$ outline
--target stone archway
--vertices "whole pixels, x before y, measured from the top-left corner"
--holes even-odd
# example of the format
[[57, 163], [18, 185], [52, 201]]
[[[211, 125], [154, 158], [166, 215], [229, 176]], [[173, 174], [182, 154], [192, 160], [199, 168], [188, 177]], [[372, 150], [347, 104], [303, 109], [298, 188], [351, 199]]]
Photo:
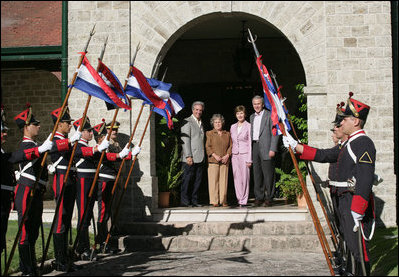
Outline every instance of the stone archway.
[[[90, 46], [88, 55], [89, 60], [95, 60], [100, 52], [105, 37], [109, 36], [108, 49], [103, 61], [119, 76], [125, 76], [130, 60], [129, 55], [140, 41], [141, 49], [135, 64], [145, 75], [149, 76], [156, 60], [161, 55], [165, 55], [178, 39], [188, 30], [212, 17], [220, 16], [229, 17], [238, 12], [253, 17], [264, 23], [275, 27], [280, 33], [284, 35], [296, 51], [301, 61], [307, 85], [306, 90], [308, 94], [321, 91], [324, 93], [309, 105], [308, 113], [316, 111], [318, 102], [326, 103], [325, 88], [327, 77], [325, 55], [325, 2], [243, 2], [235, 1], [227, 2], [223, 1], [203, 2], [178, 1], [158, 2], [147, 1], [123, 2], [101, 2], [89, 1], [87, 2], [69, 2], [69, 9], [68, 36], [69, 46], [79, 52], [83, 40], [82, 25], [88, 26], [97, 23], [96, 34]], [[132, 179], [128, 198], [124, 202], [126, 214], [135, 218], [140, 218], [151, 216], [152, 209], [157, 207], [157, 180], [155, 164], [155, 120], [152, 120], [142, 144], [143, 151], [140, 155], [140, 166], [136, 175]], [[95, 122], [104, 118], [112, 118], [112, 113], [104, 110], [103, 102], [93, 99], [87, 115]], [[81, 103], [86, 101], [86, 95], [82, 93], [77, 93], [70, 97], [69, 105], [72, 117], [81, 118]], [[136, 116], [134, 111], [130, 113], [120, 113], [117, 118], [121, 123], [120, 133], [129, 135]], [[78, 54], [70, 54], [68, 64], [69, 77], [73, 75]], [[138, 111], [141, 105], [141, 101], [133, 101], [134, 110]], [[138, 129], [139, 135], [144, 128], [145, 120], [141, 120]], [[146, 119], [150, 110], [145, 109], [142, 116]], [[335, 107], [335, 99], [331, 99], [334, 103], [331, 107]], [[320, 116], [327, 118], [326, 113]]]
[[[247, 121], [253, 112], [251, 100], [254, 95], [263, 95], [259, 74], [254, 61], [254, 52], [252, 46], [247, 40], [247, 27], [257, 36], [256, 43], [265, 65], [276, 73], [279, 83], [284, 85], [283, 93], [287, 98], [286, 104], [292, 115], [297, 113], [298, 108], [297, 101], [298, 93], [294, 87], [298, 84], [307, 84], [302, 63], [295, 49], [286, 37], [275, 27], [263, 19], [247, 13], [236, 12], [226, 16], [220, 13], [213, 13], [199, 17], [188, 23], [191, 27], [182, 26], [185, 31], [172, 45], [167, 42], [161, 50], [158, 58], [163, 62], [158, 74], [160, 80], [166, 71], [165, 81], [173, 84], [173, 89], [181, 95], [186, 106], [176, 117], [181, 120], [191, 114], [191, 104], [198, 100], [205, 102], [205, 110], [203, 116], [204, 129], [208, 132], [211, 128], [209, 121], [213, 114], [217, 113], [223, 115], [225, 119], [225, 129], [229, 130], [231, 125], [236, 122], [234, 114], [234, 108], [239, 105], [244, 105], [247, 110]], [[172, 151], [172, 147], [166, 149], [160, 144], [161, 137], [156, 137], [157, 152], [157, 163], [162, 169], [169, 160], [169, 153], [163, 160], [164, 152]], [[235, 202], [234, 189], [232, 174], [230, 169], [229, 184], [229, 203]], [[207, 178], [205, 173], [200, 199], [203, 203], [207, 204]], [[162, 118], [157, 115], [155, 127], [159, 127], [158, 123]], [[279, 165], [282, 158], [280, 156], [278, 160]], [[161, 142], [166, 143], [163, 137]], [[176, 123], [176, 128], [181, 127]]]

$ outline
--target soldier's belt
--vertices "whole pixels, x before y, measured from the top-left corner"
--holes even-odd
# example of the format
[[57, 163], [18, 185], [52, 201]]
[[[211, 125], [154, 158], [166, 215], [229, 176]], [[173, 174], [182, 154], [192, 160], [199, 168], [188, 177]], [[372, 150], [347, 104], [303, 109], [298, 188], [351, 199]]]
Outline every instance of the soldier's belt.
[[352, 184], [348, 182], [343, 182], [331, 181], [330, 179], [329, 184], [330, 185], [336, 187], [345, 187], [343, 188], [353, 187], [353, 184]]
[[[56, 169], [67, 170], [68, 167], [63, 165], [58, 165], [56, 168]], [[71, 167], [70, 170], [75, 171], [76, 171], [76, 167]]]
[[1, 184], [1, 190], [14, 191], [14, 188], [16, 187], [12, 186], [9, 186]]
[[116, 178], [116, 176], [107, 174], [100, 173], [99, 176], [99, 177], [115, 180]]
[[77, 172], [84, 173], [96, 173], [96, 169], [83, 169], [77, 168]]
[[[24, 173], [21, 174], [21, 176], [22, 176], [33, 181], [36, 181], [36, 177], [30, 174], [24, 172]], [[38, 182], [39, 183], [45, 185], [47, 184], [47, 182], [43, 180], [40, 179]]]

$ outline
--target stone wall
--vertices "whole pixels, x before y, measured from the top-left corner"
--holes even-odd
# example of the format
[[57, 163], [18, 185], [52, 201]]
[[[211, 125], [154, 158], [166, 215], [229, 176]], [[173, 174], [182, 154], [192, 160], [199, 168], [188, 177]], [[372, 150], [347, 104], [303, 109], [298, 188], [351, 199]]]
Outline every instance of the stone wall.
[[[108, 2], [68, 2], [69, 8], [69, 79], [73, 76], [78, 58], [77, 52], [81, 51], [86, 41], [90, 28], [96, 23], [96, 33], [89, 47], [89, 60], [96, 66], [95, 60], [99, 55], [104, 38], [109, 34], [109, 41], [103, 61], [122, 79], [126, 76], [132, 51], [140, 41], [141, 49], [135, 64], [148, 76], [151, 72], [157, 57], [166, 54], [176, 40], [189, 28], [211, 17], [219, 16], [223, 13], [239, 12], [252, 15], [261, 21], [269, 22], [284, 34], [296, 50], [302, 62], [307, 82], [309, 133], [309, 141], [312, 146], [327, 148], [331, 146], [329, 131], [337, 102], [346, 101], [349, 90], [355, 93], [354, 98], [372, 105], [366, 127], [366, 131], [376, 144], [377, 152], [376, 171], [384, 178], [384, 182], [374, 190], [380, 200], [379, 208], [384, 204], [381, 217], [385, 225], [394, 225], [396, 219], [395, 184], [393, 152], [392, 64], [391, 47], [390, 3], [386, 1], [349, 2], [317, 1], [286, 2], [282, 1], [258, 2], [231, 1], [174, 1]], [[140, 164], [141, 178], [137, 185], [143, 198], [149, 200], [139, 214], [150, 215], [150, 210], [156, 207], [157, 191], [157, 183], [155, 169], [155, 154], [154, 123], [152, 122], [143, 143], [143, 151], [140, 155]], [[112, 117], [112, 112], [105, 112], [104, 104], [93, 99], [89, 111], [89, 117], [95, 122], [104, 117], [109, 121]], [[87, 96], [77, 90], [71, 97], [70, 104], [72, 116], [78, 118], [82, 112]], [[135, 103], [135, 108], [131, 113], [122, 111], [118, 118], [122, 125], [121, 131], [128, 136], [140, 103]], [[316, 173], [324, 180], [327, 173], [327, 165], [314, 164]], [[137, 194], [133, 188], [126, 203], [130, 211], [136, 211], [132, 203]], [[142, 132], [144, 123], [140, 122], [138, 134]], [[147, 109], [142, 117], [149, 114]]]

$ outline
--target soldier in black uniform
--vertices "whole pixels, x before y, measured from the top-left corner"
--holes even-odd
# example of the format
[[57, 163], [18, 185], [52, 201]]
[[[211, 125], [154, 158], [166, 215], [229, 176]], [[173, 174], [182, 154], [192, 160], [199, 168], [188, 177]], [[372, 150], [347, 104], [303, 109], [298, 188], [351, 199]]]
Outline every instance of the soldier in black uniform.
[[[117, 175], [121, 159], [125, 158], [129, 161], [132, 157], [132, 151], [126, 146], [122, 150], [117, 141], [118, 130], [121, 123], [117, 122], [116, 121], [111, 131], [111, 124], [105, 124], [104, 119], [103, 122], [94, 127], [94, 132], [96, 140], [98, 144], [110, 133], [110, 145], [107, 150], [106, 157], [102, 165], [99, 173], [97, 201], [98, 201], [98, 215], [97, 226], [98, 234], [96, 239], [96, 243], [100, 244], [100, 251], [102, 251], [108, 230], [107, 223], [110, 216], [109, 205], [111, 198], [112, 189]], [[135, 150], [137, 151], [137, 146]]]
[[[328, 178], [327, 182], [330, 190], [330, 196], [332, 204], [334, 221], [335, 231], [334, 229], [335, 235], [338, 241], [337, 258], [335, 261], [335, 266], [339, 267], [339, 271], [342, 273], [345, 266], [344, 262], [347, 260], [345, 256], [345, 248], [342, 228], [340, 224], [340, 215], [338, 203], [339, 198], [338, 191], [338, 187], [335, 186], [335, 171], [338, 163], [334, 163], [330, 163], [328, 173]], [[342, 128], [341, 122], [343, 118], [343, 114], [345, 111], [344, 104], [346, 103], [342, 102], [338, 105], [337, 103], [336, 116], [333, 122], [334, 126], [331, 130], [332, 134], [331, 136], [336, 147], [341, 149], [344, 142], [348, 139], [347, 135], [343, 133]]]
[[[73, 120], [70, 116], [68, 108], [65, 110], [64, 114], [60, 115], [62, 109], [58, 108], [50, 114], [55, 125], [58, 118], [61, 116], [55, 135], [53, 139], [55, 143], [51, 152], [51, 158], [52, 164], [48, 166], [49, 172], [54, 174], [53, 185], [54, 196], [56, 203], [59, 201], [59, 197], [64, 184], [64, 180], [71, 155], [72, 149], [72, 145], [80, 139], [81, 135], [80, 131], [76, 131], [72, 137], [68, 140], [68, 135], [72, 127], [71, 123]], [[55, 259], [52, 263], [53, 270], [67, 272], [72, 269], [72, 261], [67, 261], [68, 236], [68, 232], [71, 227], [71, 222], [76, 194], [76, 169], [73, 165], [69, 172], [68, 178], [61, 201], [57, 218], [55, 218], [55, 223], [53, 233], [53, 239]]]
[[[283, 142], [286, 147], [292, 147], [296, 152], [301, 154], [300, 158], [307, 160], [313, 160], [319, 162], [324, 162], [337, 163], [333, 174], [338, 196], [338, 206], [343, 234], [348, 249], [354, 256], [355, 269], [350, 267], [350, 263], [348, 260], [347, 272], [356, 275], [365, 274], [370, 275], [370, 259], [368, 245], [368, 241], [371, 237], [375, 222], [374, 203], [374, 199], [372, 191], [372, 187], [375, 180], [375, 168], [376, 150], [373, 142], [365, 133], [363, 129], [366, 122], [370, 106], [352, 98], [353, 94], [351, 92], [345, 110], [343, 119], [341, 122], [343, 132], [348, 135], [348, 140], [342, 145], [341, 149], [337, 148], [327, 149], [318, 149], [299, 144], [289, 135], [283, 137]], [[361, 233], [360, 244], [357, 242]]]
[[[53, 142], [48, 139], [38, 148], [35, 139], [39, 133], [40, 127], [40, 122], [35, 119], [29, 104], [28, 108], [14, 118], [19, 128], [23, 130], [24, 137], [20, 145], [19, 150], [24, 152], [28, 161], [24, 162], [20, 164], [20, 170], [17, 174], [17, 185], [15, 191], [14, 207], [18, 213], [18, 223], [21, 224], [22, 217], [26, 211], [26, 206], [31, 196], [31, 191], [34, 187], [37, 176], [41, 169], [41, 154], [51, 149]], [[18, 245], [20, 262], [20, 269], [23, 275], [36, 275], [36, 270], [37, 266], [35, 252], [35, 244], [38, 237], [42, 217], [43, 205], [42, 195], [45, 190], [45, 186], [48, 179], [48, 174], [46, 169], [44, 169], [33, 193], [32, 203], [27, 215], [26, 220], [23, 225], [21, 234]]]
[[[93, 183], [97, 167], [97, 162], [102, 151], [106, 150], [109, 146], [109, 141], [105, 140], [99, 145], [92, 147], [89, 146], [89, 141], [91, 141], [93, 137], [93, 129], [90, 124], [89, 118], [87, 118], [83, 126], [82, 135], [81, 139], [79, 140], [75, 155], [75, 163], [77, 171], [77, 185], [76, 183], [77, 194], [76, 201], [78, 209], [78, 229], [80, 226], [82, 218], [92, 183]], [[83, 224], [80, 235], [78, 239], [79, 241], [76, 251], [81, 260], [90, 260], [90, 245], [88, 229], [90, 225], [90, 221], [93, 215], [93, 208], [95, 197], [91, 197], [91, 202], [88, 208], [87, 214], [85, 219], [82, 223]], [[79, 125], [82, 124], [82, 118], [73, 124], [75, 129], [78, 129]], [[95, 195], [96, 191], [92, 193]]]
[[[11, 209], [11, 205], [14, 199], [14, 191], [16, 183], [13, 164], [34, 159], [35, 158], [40, 157], [35, 155], [35, 153], [39, 153], [36, 146], [35, 148], [27, 150], [26, 153], [22, 150], [17, 150], [13, 152], [5, 152], [2, 147], [1, 152], [1, 253], [6, 247], [6, 233], [7, 231], [9, 214]], [[3, 107], [1, 110], [1, 145], [5, 144], [7, 140], [7, 134], [8, 128], [4, 124], [5, 121]], [[45, 151], [42, 148], [41, 151]], [[33, 155], [30, 153], [34, 153]]]

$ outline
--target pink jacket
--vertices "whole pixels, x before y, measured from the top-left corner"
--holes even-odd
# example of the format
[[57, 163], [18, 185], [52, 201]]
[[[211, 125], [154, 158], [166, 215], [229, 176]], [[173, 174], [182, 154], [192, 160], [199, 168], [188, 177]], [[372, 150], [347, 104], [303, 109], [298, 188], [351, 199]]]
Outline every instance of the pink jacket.
[[252, 162], [252, 152], [251, 154], [252, 148], [251, 129], [251, 125], [249, 122], [245, 121], [244, 122], [242, 126], [241, 132], [238, 134], [238, 123], [233, 124], [230, 129], [230, 132], [232, 140], [232, 154], [246, 154], [246, 162]]

